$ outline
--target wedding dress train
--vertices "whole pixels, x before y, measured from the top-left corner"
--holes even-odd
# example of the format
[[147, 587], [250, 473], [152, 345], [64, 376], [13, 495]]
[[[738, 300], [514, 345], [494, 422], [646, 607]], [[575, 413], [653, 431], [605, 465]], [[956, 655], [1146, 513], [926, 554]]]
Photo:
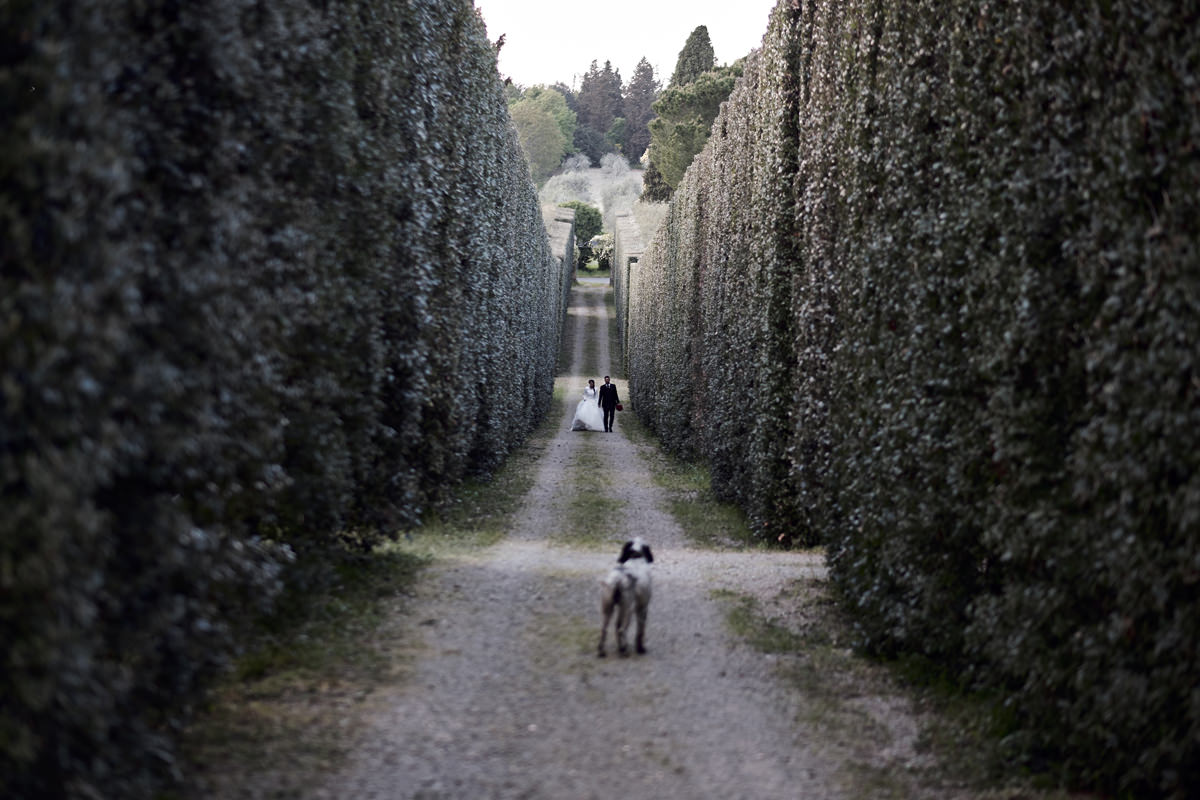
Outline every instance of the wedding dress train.
[[598, 403], [598, 390], [588, 387], [583, 390], [583, 398], [577, 406], [571, 428], [574, 431], [588, 430], [593, 431], [604, 431], [603, 413]]

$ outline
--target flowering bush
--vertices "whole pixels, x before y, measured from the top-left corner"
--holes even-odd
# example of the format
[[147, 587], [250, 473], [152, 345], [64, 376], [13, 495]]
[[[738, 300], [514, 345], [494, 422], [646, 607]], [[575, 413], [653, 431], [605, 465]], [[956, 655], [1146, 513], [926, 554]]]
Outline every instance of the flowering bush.
[[872, 651], [922, 653], [970, 680], [1006, 692], [1014, 726], [1010, 740], [1032, 759], [1055, 758], [1071, 775], [1114, 791], [1182, 797], [1200, 792], [1200, 709], [1195, 700], [1200, 631], [1200, 381], [1196, 368], [1200, 335], [1200, 157], [1194, 69], [1200, 58], [1200, 19], [1182, 2], [1113, 2], [1072, 9], [1050, 2], [1007, 4], [915, 0], [899, 3], [779, 3], [763, 43], [713, 126], [712, 138], [676, 191], [666, 223], [618, 286], [633, 405], [672, 449], [710, 461], [715, 489], [745, 506], [759, 535], [773, 541], [827, 544], [834, 582], [857, 617], [861, 643]]
[[544, 414], [550, 399], [571, 266], [550, 254], [537, 199], [513, 132], [484, 27], [467, 0], [403, 3], [210, 0], [196, 3], [72, 0], [56, 3], [6, 3], [0, 11], [0, 84], [6, 116], [0, 132], [0, 509], [0, 793], [7, 797], [145, 797], [171, 765], [171, 737], [198, 688], [229, 651], [231, 627], [274, 596], [292, 552], [321, 550], [351, 528], [366, 541], [416, 522], [465, 475], [492, 470]]

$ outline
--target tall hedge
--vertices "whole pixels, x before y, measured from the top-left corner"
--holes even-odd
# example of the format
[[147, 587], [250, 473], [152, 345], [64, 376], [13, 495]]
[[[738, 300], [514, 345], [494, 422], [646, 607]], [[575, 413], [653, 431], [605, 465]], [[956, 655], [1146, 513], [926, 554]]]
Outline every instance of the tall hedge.
[[172, 769], [172, 737], [198, 688], [229, 651], [231, 627], [274, 596], [293, 552], [321, 550], [349, 530], [366, 539], [415, 523], [464, 476], [493, 470], [542, 416], [550, 400], [570, 267], [550, 254], [535, 191], [511, 127], [487, 34], [469, 1], [250, 0], [14, 0], [0, 6], [0, 582], [0, 792], [5, 797], [143, 797]]
[[776, 6], [763, 45], [715, 123], [712, 140], [677, 192], [667, 221], [617, 297], [626, 310], [632, 404], [673, 448], [709, 459], [716, 488], [745, 505], [760, 535], [773, 540], [827, 543], [833, 579], [856, 619], [862, 645], [882, 653], [918, 653], [1008, 697], [1013, 742], [1034, 763], [1059, 763], [1070, 779], [1137, 796], [1192, 796], [1200, 792], [1200, 216], [1200, 16], [1185, 2], [979, 3], [952, 0], [788, 2]]

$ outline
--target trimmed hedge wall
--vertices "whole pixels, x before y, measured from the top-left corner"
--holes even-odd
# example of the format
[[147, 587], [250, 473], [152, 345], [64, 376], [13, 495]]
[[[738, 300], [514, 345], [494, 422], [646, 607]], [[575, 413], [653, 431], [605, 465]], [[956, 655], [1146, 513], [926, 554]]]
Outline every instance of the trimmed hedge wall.
[[551, 255], [533, 185], [513, 131], [485, 29], [468, 0], [352, 1], [13, 0], [0, 9], [0, 554], [0, 793], [6, 797], [144, 797], [172, 767], [172, 738], [198, 688], [229, 651], [232, 628], [275, 594], [295, 551], [319, 552], [347, 534], [363, 544], [416, 522], [464, 476], [494, 469], [544, 415], [550, 401], [571, 265]]
[[1185, 2], [1117, 0], [1068, 8], [1056, 2], [786, 2], [775, 8], [765, 40], [715, 123], [712, 139], [676, 191], [669, 217], [617, 296], [627, 316], [632, 405], [672, 449], [710, 461], [716, 489], [745, 506], [763, 539], [828, 545], [833, 579], [856, 618], [862, 644], [875, 652], [927, 655], [966, 680], [1004, 692], [1013, 722], [1011, 740], [1034, 764], [1053, 762], [1072, 780], [1138, 796], [1194, 796], [1200, 789], [1200, 190], [1200, 15]]

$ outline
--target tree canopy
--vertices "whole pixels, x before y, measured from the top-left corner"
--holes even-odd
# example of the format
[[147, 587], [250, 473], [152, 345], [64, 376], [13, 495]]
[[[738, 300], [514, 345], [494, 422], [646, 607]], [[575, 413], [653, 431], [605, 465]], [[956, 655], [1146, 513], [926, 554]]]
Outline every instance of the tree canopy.
[[599, 67], [597, 61], [593, 60], [588, 71], [583, 77], [577, 99], [579, 123], [602, 133], [607, 132], [615, 118], [623, 116], [622, 82], [619, 71], [614, 69], [610, 61], [605, 61], [603, 68]]
[[568, 108], [574, 112], [578, 112], [577, 94], [571, 87], [560, 81], [553, 84], [550, 88], [562, 95]]
[[574, 143], [578, 150], [588, 155], [594, 165], [598, 164], [601, 156], [618, 148], [621, 143], [610, 140], [620, 135], [620, 125], [615, 132], [613, 127], [616, 120], [624, 118], [622, 84], [619, 72], [613, 68], [610, 61], [605, 61], [603, 68], [594, 59], [581, 83], [580, 89], [576, 97], [578, 123]]
[[668, 88], [652, 106], [657, 116], [649, 125], [651, 140], [651, 161], [664, 182], [672, 189], [677, 186], [688, 166], [708, 141], [711, 126], [719, 111], [722, 102], [727, 99], [743, 69], [743, 59], [732, 65], [705, 72], [686, 85]]
[[678, 56], [676, 67], [667, 88], [672, 88], [686, 85], [697, 79], [701, 75], [712, 70], [715, 66], [715, 54], [706, 25], [700, 25], [691, 32]]
[[554, 115], [535, 101], [522, 99], [510, 107], [510, 114], [534, 181], [540, 185], [557, 169], [561, 162], [569, 142]]
[[563, 135], [565, 142], [564, 155], [574, 152], [573, 141], [575, 129], [577, 125], [577, 114], [570, 106], [565, 95], [557, 88], [551, 87], [535, 86], [525, 91], [521, 101], [530, 102], [534, 107], [551, 115], [555, 120]]

